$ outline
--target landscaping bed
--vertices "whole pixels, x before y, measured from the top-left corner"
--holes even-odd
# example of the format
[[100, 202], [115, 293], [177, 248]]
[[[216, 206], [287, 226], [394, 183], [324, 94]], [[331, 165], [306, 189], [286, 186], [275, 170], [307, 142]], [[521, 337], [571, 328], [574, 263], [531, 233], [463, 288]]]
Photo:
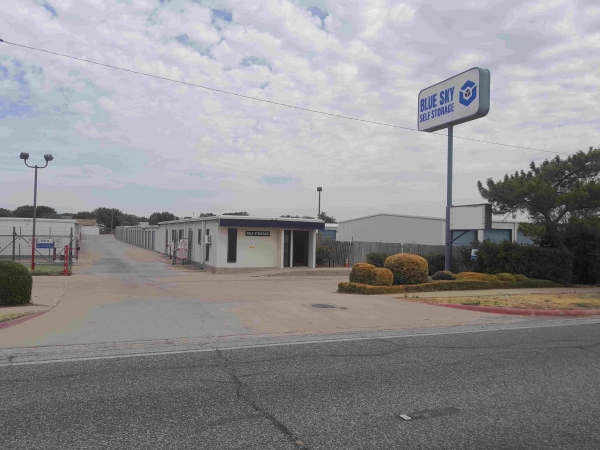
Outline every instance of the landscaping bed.
[[541, 280], [529, 279], [521, 282], [493, 281], [459, 279], [455, 280], [433, 281], [427, 283], [407, 285], [376, 286], [349, 282], [342, 282], [338, 284], [338, 293], [344, 293], [370, 295], [384, 294], [411, 293], [445, 291], [475, 290], [498, 289], [538, 288], [559, 287], [563, 285], [546, 280]]
[[486, 295], [469, 297], [434, 297], [426, 298], [410, 297], [408, 300], [433, 304], [478, 306], [485, 307], [489, 306], [494, 307], [545, 310], [589, 310], [600, 309], [600, 293], [537, 293], [533, 294]]

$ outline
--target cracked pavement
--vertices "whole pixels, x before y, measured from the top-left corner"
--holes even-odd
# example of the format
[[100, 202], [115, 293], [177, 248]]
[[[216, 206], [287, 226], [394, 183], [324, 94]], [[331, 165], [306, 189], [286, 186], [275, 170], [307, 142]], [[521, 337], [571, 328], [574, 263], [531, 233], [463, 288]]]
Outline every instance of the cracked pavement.
[[[23, 449], [141, 448], [146, 449], [365, 449], [595, 449], [600, 448], [598, 372], [600, 368], [600, 321], [548, 321], [545, 327], [526, 327], [498, 330], [476, 330], [391, 337], [260, 346], [206, 348], [198, 352], [48, 363], [43, 357], [44, 349], [37, 349], [37, 359], [0, 367], [2, 433], [0, 448]], [[415, 415], [413, 420], [400, 419], [400, 414]]]

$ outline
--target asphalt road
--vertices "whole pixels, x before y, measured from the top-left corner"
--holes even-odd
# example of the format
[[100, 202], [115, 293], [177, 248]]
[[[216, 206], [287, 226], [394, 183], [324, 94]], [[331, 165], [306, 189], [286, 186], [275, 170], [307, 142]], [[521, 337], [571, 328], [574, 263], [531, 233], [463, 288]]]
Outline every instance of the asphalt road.
[[[475, 332], [244, 348], [227, 348], [191, 353], [155, 355], [81, 361], [3, 365], [0, 369], [0, 419], [2, 426], [0, 449], [87, 449], [91, 448], [132, 449], [297, 449], [600, 449], [600, 383], [600, 323], [576, 325]], [[401, 419], [400, 414], [408, 415], [412, 420]]]

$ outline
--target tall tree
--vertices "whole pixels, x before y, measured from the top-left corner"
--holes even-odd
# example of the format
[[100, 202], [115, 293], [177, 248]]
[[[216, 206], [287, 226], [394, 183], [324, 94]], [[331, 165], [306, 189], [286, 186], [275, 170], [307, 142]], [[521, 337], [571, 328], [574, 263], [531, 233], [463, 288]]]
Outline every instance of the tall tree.
[[164, 222], [169, 221], [176, 220], [176, 216], [172, 213], [168, 212], [155, 212], [150, 215], [149, 220], [148, 220], [150, 225], [156, 225], [160, 222]]
[[112, 227], [115, 228], [122, 225], [120, 217], [123, 215], [123, 212], [118, 209], [114, 208], [99, 207], [94, 210], [93, 213], [96, 217], [97, 223], [103, 225], [108, 228]]
[[[47, 206], [40, 205], [36, 207], [36, 218], [41, 218], [60, 219], [60, 217], [55, 209]], [[33, 218], [33, 205], [24, 205], [17, 207], [13, 212], [14, 217], [26, 218]]]
[[94, 213], [92, 212], [85, 211], [81, 211], [73, 215], [73, 218], [76, 219], [95, 219], [96, 217]]
[[13, 212], [9, 210], [4, 208], [0, 208], [0, 217], [14, 217], [14, 216]]
[[211, 217], [215, 216], [215, 214], [211, 212], [207, 213], [200, 213], [198, 217], [202, 218], [205, 217]]
[[547, 234], [557, 248], [567, 253], [569, 251], [564, 241], [566, 228], [572, 218], [588, 217], [596, 214], [600, 209], [600, 184], [597, 179], [600, 172], [600, 149], [589, 148], [588, 153], [581, 151], [563, 160], [558, 156], [551, 160], [546, 160], [538, 166], [532, 161], [528, 172], [516, 172], [512, 175], [506, 175], [502, 181], [495, 182], [490, 177], [486, 182], [486, 188], [480, 180], [477, 184], [481, 197], [492, 203], [495, 214], [527, 213], [532, 223], [520, 225], [526, 235], [540, 237]]

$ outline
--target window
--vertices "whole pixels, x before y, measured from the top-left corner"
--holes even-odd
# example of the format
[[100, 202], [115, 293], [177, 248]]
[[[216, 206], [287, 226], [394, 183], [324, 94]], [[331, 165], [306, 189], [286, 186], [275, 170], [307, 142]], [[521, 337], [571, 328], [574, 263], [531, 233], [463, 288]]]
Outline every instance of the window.
[[[208, 244], [206, 244], [206, 261], [210, 260], [209, 259], [209, 253], [210, 245]], [[210, 231], [208, 228], [206, 231], [206, 235], [210, 235]]]
[[180, 229], [179, 232], [179, 239], [183, 239], [184, 237], [184, 229]]
[[231, 228], [228, 231], [228, 240], [227, 263], [235, 263], [237, 255], [237, 229]]

